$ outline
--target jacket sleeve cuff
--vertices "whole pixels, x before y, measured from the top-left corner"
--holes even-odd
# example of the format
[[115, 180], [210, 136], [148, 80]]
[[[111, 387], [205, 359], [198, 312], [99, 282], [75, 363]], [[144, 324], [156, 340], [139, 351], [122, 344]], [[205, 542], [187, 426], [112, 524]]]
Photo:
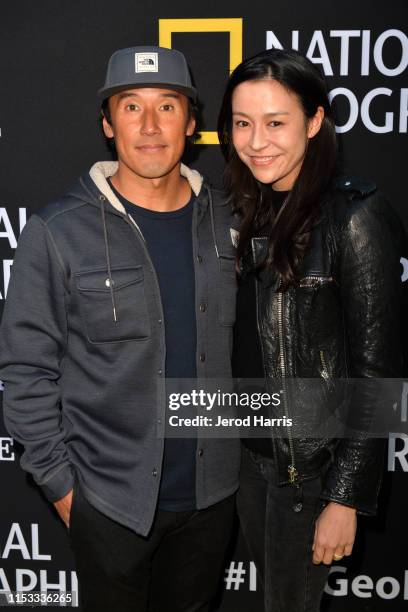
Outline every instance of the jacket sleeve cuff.
[[377, 512], [378, 494], [381, 480], [381, 474], [371, 474], [371, 478], [364, 487], [365, 483], [355, 482], [352, 476], [348, 477], [332, 467], [332, 471], [327, 474], [325, 485], [321, 493], [320, 498], [328, 502], [332, 501], [347, 506], [355, 508], [359, 514], [373, 516], [375, 516]]
[[371, 507], [366, 506], [362, 506], [358, 501], [353, 502], [348, 499], [346, 500], [340, 496], [336, 496], [335, 494], [323, 494], [319, 497], [326, 502], [326, 505], [331, 502], [335, 502], [342, 505], [355, 509], [357, 512], [357, 514], [368, 516], [375, 516], [377, 512], [377, 506], [374, 502]]
[[47, 499], [51, 502], [55, 502], [63, 498], [69, 491], [73, 489], [75, 477], [74, 475], [74, 471], [71, 465], [66, 464], [61, 467], [49, 478], [44, 482], [38, 483]]

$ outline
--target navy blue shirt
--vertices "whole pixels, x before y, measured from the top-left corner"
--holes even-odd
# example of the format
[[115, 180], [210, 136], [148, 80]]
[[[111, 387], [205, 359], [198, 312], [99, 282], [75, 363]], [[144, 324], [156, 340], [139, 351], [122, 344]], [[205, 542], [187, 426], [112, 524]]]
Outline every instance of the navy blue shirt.
[[[169, 212], [158, 212], [141, 207], [126, 200], [108, 181], [115, 194], [139, 227], [144, 237], [158, 278], [164, 315], [166, 347], [166, 378], [196, 378], [196, 327], [195, 282], [192, 237], [192, 221], [194, 202], [194, 197], [182, 208]], [[166, 438], [158, 505], [159, 509], [169, 511], [184, 511], [196, 509], [195, 492], [196, 449], [197, 439], [184, 439]]]

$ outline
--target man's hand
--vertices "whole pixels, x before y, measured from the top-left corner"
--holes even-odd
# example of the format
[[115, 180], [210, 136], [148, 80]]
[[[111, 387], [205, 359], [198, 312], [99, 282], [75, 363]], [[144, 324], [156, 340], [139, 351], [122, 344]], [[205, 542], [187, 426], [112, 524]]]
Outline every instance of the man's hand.
[[69, 528], [72, 499], [73, 489], [68, 494], [58, 501], [54, 502], [54, 505], [59, 515], [65, 524], [67, 528]]
[[313, 562], [316, 564], [323, 563], [329, 565], [335, 560], [339, 560], [344, 556], [351, 556], [357, 525], [356, 509], [343, 505], [331, 501], [324, 509], [316, 521], [313, 548]]

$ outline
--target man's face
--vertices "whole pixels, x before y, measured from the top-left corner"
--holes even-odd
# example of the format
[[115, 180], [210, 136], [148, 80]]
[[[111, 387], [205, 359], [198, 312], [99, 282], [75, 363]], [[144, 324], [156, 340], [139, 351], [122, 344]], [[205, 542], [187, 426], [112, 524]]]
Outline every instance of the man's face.
[[143, 178], [152, 179], [159, 178], [167, 175], [178, 165], [184, 150], [186, 137], [193, 134], [195, 127], [195, 120], [189, 116], [188, 101], [186, 96], [173, 90], [153, 88], [130, 88], [111, 97], [109, 101], [109, 107], [111, 118], [111, 124], [103, 117], [103, 127], [105, 135], [109, 138], [114, 138], [119, 162], [136, 175]]

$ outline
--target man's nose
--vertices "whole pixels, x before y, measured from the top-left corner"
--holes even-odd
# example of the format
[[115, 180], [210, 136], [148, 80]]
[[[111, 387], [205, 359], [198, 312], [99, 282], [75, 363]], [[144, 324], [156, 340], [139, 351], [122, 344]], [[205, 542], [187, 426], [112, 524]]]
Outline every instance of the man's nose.
[[152, 135], [160, 133], [160, 129], [157, 116], [154, 110], [146, 109], [143, 114], [142, 120], [141, 131], [142, 134]]

